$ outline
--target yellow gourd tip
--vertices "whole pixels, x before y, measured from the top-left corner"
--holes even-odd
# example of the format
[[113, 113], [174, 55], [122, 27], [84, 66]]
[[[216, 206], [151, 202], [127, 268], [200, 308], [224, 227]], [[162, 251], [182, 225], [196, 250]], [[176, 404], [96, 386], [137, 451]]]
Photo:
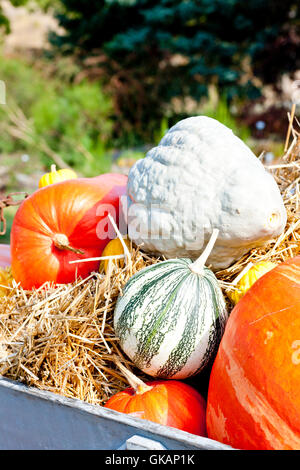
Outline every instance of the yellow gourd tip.
[[0, 297], [7, 295], [8, 291], [8, 290], [6, 287], [6, 286], [11, 288], [13, 279], [10, 266], [5, 268], [0, 268]]
[[257, 280], [265, 274], [277, 266], [277, 264], [273, 262], [269, 261], [261, 261], [252, 266], [242, 277], [236, 285], [234, 290], [227, 290], [227, 296], [235, 306], [236, 305]]
[[39, 181], [39, 188], [42, 188], [49, 185], [68, 180], [75, 179], [78, 177], [76, 173], [71, 169], [62, 169], [58, 170], [56, 169], [56, 165], [51, 165], [51, 171], [42, 176]]
[[[104, 249], [102, 253], [102, 256], [109, 256], [124, 255], [124, 248], [120, 239], [117, 237], [109, 242]], [[99, 270], [101, 271], [104, 270], [106, 274], [108, 271], [109, 261], [111, 261], [114, 265], [122, 268], [124, 265], [124, 260], [122, 259], [115, 259], [108, 260], [110, 259], [106, 260], [102, 260], [100, 264]], [[123, 240], [128, 249], [130, 249], [130, 242], [129, 240], [124, 238]]]

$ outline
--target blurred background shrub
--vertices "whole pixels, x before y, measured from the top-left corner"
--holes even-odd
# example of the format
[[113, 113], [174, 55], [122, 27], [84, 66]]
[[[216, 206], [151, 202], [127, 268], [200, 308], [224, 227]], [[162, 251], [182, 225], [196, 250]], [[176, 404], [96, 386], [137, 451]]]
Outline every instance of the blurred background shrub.
[[66, 34], [53, 33], [50, 38], [51, 44], [60, 52], [74, 54], [82, 64], [86, 75], [91, 79], [105, 78], [110, 84], [114, 96], [115, 112], [118, 119], [115, 128], [115, 134], [121, 143], [130, 141], [133, 131], [136, 139], [151, 141], [159, 123], [167, 116], [170, 125], [189, 114], [189, 109], [182, 107], [182, 113], [178, 113], [172, 104], [174, 99], [184, 101], [188, 97], [196, 101], [191, 112], [199, 111], [199, 103], [207, 94], [209, 85], [214, 84], [228, 105], [247, 98], [252, 100], [259, 97], [264, 83], [275, 83], [280, 75], [287, 71], [291, 72], [300, 69], [299, 19], [299, 4], [294, 0], [254, 0], [247, 2], [236, 0], [163, 0], [159, 2], [151, 0], [60, 0], [64, 8], [56, 15]]
[[[234, 0], [100, 0], [1, 0], [0, 27], [2, 42], [0, 57], [0, 79], [6, 82], [7, 104], [0, 107], [0, 170], [11, 168], [10, 177], [0, 177], [0, 191], [16, 187], [33, 187], [38, 175], [47, 169], [53, 161], [59, 166], [73, 166], [80, 174], [88, 176], [107, 171], [127, 171], [135, 160], [142, 157], [150, 147], [157, 144], [169, 127], [182, 118], [197, 114], [203, 114], [217, 119], [229, 127], [259, 154], [263, 150], [280, 156], [287, 127], [287, 113], [290, 109], [293, 83], [300, 78], [300, 4], [294, 0], [254, 0], [250, 2]], [[42, 24], [44, 33], [38, 35], [38, 28]]]
[[0, 77], [8, 84], [6, 97], [7, 105], [0, 107], [0, 153], [22, 152], [39, 153], [41, 164], [48, 168], [54, 159], [59, 166], [65, 165], [80, 169], [83, 174], [90, 175], [108, 171], [111, 165], [111, 152], [109, 148], [111, 143], [112, 127], [111, 115], [112, 111], [112, 101], [108, 94], [103, 93], [100, 83], [88, 83], [84, 81], [77, 84], [51, 76], [46, 77], [39, 69], [20, 59], [2, 58], [0, 62]]

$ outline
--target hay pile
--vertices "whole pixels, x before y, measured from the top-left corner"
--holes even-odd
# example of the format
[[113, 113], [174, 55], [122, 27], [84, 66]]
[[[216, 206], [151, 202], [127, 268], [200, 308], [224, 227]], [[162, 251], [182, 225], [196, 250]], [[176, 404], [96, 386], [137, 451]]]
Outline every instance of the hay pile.
[[125, 388], [129, 384], [115, 365], [116, 358], [143, 378], [145, 378], [121, 352], [112, 326], [112, 315], [117, 298], [127, 280], [137, 271], [158, 261], [142, 253], [137, 249], [132, 248], [132, 261], [131, 265], [107, 274], [94, 273], [84, 280], [79, 280], [72, 284], [37, 289], [31, 292], [25, 291], [15, 283], [6, 296], [0, 298], [0, 374], [8, 378], [23, 382], [28, 385], [69, 397], [78, 398], [89, 403], [103, 405], [111, 395]]
[[[108, 274], [95, 273], [85, 280], [80, 280], [70, 285], [61, 285], [56, 288], [39, 289], [28, 293], [14, 284], [6, 297], [0, 297], [0, 373], [4, 376], [38, 388], [66, 396], [80, 399], [93, 404], [103, 405], [111, 395], [129, 385], [116, 365], [116, 357], [141, 378], [145, 378], [122, 353], [113, 329], [112, 316], [117, 298], [127, 280], [136, 272], [146, 266], [161, 260], [148, 256], [137, 248], [131, 248], [131, 263]], [[254, 263], [263, 260], [281, 262], [300, 253], [300, 222], [299, 218], [300, 202], [299, 182], [300, 178], [300, 135], [293, 130], [293, 142], [279, 164], [269, 167], [280, 188], [288, 214], [288, 222], [284, 233], [277, 240], [272, 240], [264, 247], [252, 250], [231, 267], [216, 273], [225, 294], [227, 289], [232, 289], [232, 282], [250, 262]]]

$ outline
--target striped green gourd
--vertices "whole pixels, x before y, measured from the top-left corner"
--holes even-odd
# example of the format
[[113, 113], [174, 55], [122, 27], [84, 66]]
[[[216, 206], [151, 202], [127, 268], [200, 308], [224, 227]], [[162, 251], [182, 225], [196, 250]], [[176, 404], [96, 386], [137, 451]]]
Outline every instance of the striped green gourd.
[[204, 266], [206, 261], [218, 235], [218, 230], [214, 230], [211, 238], [200, 258], [193, 263], [190, 259], [181, 258], [164, 261], [145, 268], [134, 275], [127, 283], [124, 288], [123, 293], [118, 299], [114, 314], [114, 327], [122, 349], [135, 364], [139, 368], [151, 376], [164, 378], [181, 379], [194, 375], [201, 371], [215, 355], [218, 346], [226, 324], [227, 316], [225, 301], [217, 279], [211, 270]]

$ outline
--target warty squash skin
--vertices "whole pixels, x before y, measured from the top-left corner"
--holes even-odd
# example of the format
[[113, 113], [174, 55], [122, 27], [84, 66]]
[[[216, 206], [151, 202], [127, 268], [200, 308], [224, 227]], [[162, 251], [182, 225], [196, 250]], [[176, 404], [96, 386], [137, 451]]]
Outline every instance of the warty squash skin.
[[219, 228], [220, 234], [208, 261], [213, 270], [226, 268], [252, 248], [263, 244], [268, 240], [279, 235], [286, 225], [286, 211], [276, 182], [249, 148], [228, 128], [214, 119], [202, 115], [182, 120], [170, 129], [157, 146], [149, 151], [144, 159], [139, 160], [130, 170], [128, 178], [128, 202], [124, 210], [128, 223], [128, 237], [137, 244], [143, 244], [143, 250], [156, 254], [161, 254], [168, 258], [184, 257], [193, 259], [197, 258], [208, 240], [212, 228]]
[[230, 314], [210, 376], [207, 404], [207, 429], [209, 437], [238, 449], [291, 450], [300, 450], [300, 255], [279, 265], [258, 279], [236, 306]]
[[[119, 174], [104, 174], [94, 178], [79, 178], [50, 185], [40, 189], [23, 201], [16, 214], [13, 222], [11, 234], [12, 270], [14, 279], [25, 289], [38, 288], [46, 282], [59, 283], [69, 283], [80, 277], [85, 278], [92, 272], [99, 270], [99, 261], [92, 261], [81, 263], [72, 264], [68, 262], [88, 258], [100, 257], [103, 249], [110, 240], [107, 228], [107, 211], [114, 211], [117, 224], [119, 223], [119, 203], [120, 197], [126, 194], [127, 177]], [[102, 238], [101, 223], [103, 227], [104, 235]]]

